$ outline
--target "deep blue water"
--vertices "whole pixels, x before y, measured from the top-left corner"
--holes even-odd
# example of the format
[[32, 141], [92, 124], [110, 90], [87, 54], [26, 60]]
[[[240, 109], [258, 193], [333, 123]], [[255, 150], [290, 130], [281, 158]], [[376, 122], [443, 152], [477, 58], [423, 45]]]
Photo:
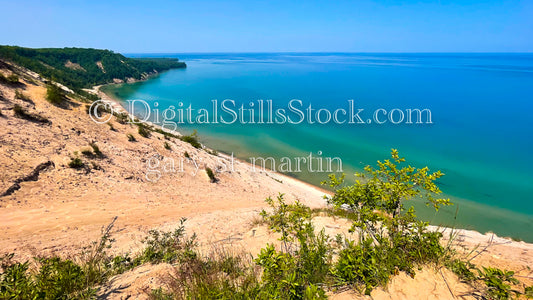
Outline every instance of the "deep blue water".
[[[248, 108], [251, 101], [272, 99], [275, 107], [284, 107], [292, 99], [301, 99], [306, 106], [310, 103], [317, 108], [348, 108], [347, 101], [353, 99], [357, 107], [365, 110], [365, 121], [378, 108], [389, 109], [431, 109], [433, 124], [330, 124], [274, 124], [192, 125], [182, 126], [178, 130], [188, 132], [197, 129], [202, 141], [210, 147], [247, 159], [251, 156], [304, 156], [322, 151], [322, 157], [341, 157], [345, 173], [351, 174], [366, 165], [388, 157], [391, 148], [395, 148], [414, 166], [442, 170], [446, 175], [439, 180], [440, 187], [457, 205], [434, 214], [418, 202], [415, 206], [422, 217], [435, 223], [495, 232], [533, 242], [533, 117], [533, 54], [357, 54], [335, 53], [267, 54], [160, 54], [165, 57], [178, 57], [187, 63], [188, 69], [169, 71], [150, 81], [108, 88], [108, 92], [122, 99], [142, 99], [152, 102], [157, 101], [162, 109], [180, 102], [194, 107], [211, 109], [211, 100], [232, 99]], [[291, 173], [302, 180], [316, 184], [325, 179], [326, 173]], [[454, 217], [458, 205], [459, 209], [456, 221]]]

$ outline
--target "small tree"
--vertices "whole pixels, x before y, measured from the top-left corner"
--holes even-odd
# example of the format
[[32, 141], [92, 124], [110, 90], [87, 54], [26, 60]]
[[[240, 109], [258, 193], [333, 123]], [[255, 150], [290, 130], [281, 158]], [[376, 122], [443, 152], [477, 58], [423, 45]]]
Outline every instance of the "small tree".
[[362, 180], [357, 180], [353, 185], [340, 187], [344, 181], [344, 175], [340, 178], [330, 174], [329, 185], [335, 189], [335, 193], [328, 201], [338, 208], [348, 206], [354, 213], [352, 230], [358, 230], [359, 242], [347, 241], [347, 246], [339, 254], [339, 258], [333, 273], [343, 281], [360, 284], [367, 295], [376, 285], [385, 285], [392, 275], [401, 270], [414, 277], [415, 265], [435, 261], [442, 257], [445, 250], [439, 243], [442, 233], [427, 230], [427, 223], [416, 220], [413, 207], [403, 211], [403, 203], [415, 197], [422, 197], [437, 210], [440, 206], [450, 204], [449, 199], [437, 198], [441, 192], [434, 181], [444, 175], [439, 171], [430, 174], [427, 167], [418, 169], [408, 165], [402, 165], [406, 160], [399, 157], [398, 151], [393, 149], [391, 153], [392, 160], [378, 161], [377, 168], [365, 166], [365, 173], [357, 174]]
[[391, 154], [392, 160], [387, 159], [383, 162], [377, 160], [378, 168], [367, 165], [364, 169], [365, 173], [356, 173], [361, 179], [356, 181], [353, 186], [338, 188], [344, 181], [345, 175], [343, 174], [341, 178], [337, 178], [334, 174], [329, 175], [330, 180], [329, 185], [334, 188], [336, 193], [330, 200], [334, 204], [338, 206], [344, 205], [348, 205], [351, 209], [358, 210], [362, 208], [378, 209], [390, 214], [394, 218], [401, 215], [403, 206], [403, 202], [418, 196], [425, 199], [427, 205], [432, 205], [437, 210], [443, 205], [447, 205], [451, 204], [449, 199], [435, 197], [442, 193], [435, 183], [436, 180], [444, 175], [440, 170], [433, 173], [429, 173], [429, 168], [425, 167], [420, 169], [410, 166], [400, 166], [405, 162], [405, 158], [399, 156], [397, 149], [392, 149]]

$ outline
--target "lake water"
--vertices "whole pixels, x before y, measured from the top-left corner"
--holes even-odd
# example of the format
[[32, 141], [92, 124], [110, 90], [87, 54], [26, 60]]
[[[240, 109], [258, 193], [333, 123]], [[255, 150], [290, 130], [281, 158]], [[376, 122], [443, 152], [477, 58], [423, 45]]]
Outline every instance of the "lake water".
[[[340, 157], [349, 182], [354, 179], [352, 174], [365, 166], [390, 157], [390, 149], [396, 147], [412, 166], [441, 170], [446, 174], [438, 183], [443, 191], [456, 205], [435, 213], [414, 200], [418, 215], [432, 223], [471, 229], [533, 241], [533, 55], [529, 54], [342, 54], [338, 53], [298, 54], [163, 54], [158, 56], [179, 58], [187, 63], [187, 69], [172, 70], [146, 82], [106, 87], [105, 92], [119, 99], [142, 99], [162, 109], [182, 103], [184, 107], [205, 108], [212, 114], [212, 101], [234, 100], [236, 107], [253, 108], [257, 119], [259, 100], [272, 100], [274, 109], [285, 108], [292, 99], [302, 100], [302, 110], [311, 105], [315, 109], [349, 109], [349, 100], [364, 111], [361, 115], [365, 124], [308, 123], [292, 124], [186, 124], [179, 126], [178, 131], [189, 133], [196, 128], [202, 142], [208, 146], [246, 160], [256, 156], [280, 158], [307, 156], [311, 153], [316, 157]], [[376, 123], [373, 117], [377, 109], [389, 111], [416, 109], [430, 109], [432, 124], [408, 124]], [[291, 171], [290, 175], [317, 185], [327, 177], [327, 173]], [[395, 111], [392, 121], [399, 121], [401, 112]], [[230, 114], [218, 111], [227, 120], [232, 118]], [[379, 121], [386, 120], [386, 115], [379, 114]], [[297, 113], [290, 117], [298, 120]], [[134, 57], [155, 55], [130, 55]]]

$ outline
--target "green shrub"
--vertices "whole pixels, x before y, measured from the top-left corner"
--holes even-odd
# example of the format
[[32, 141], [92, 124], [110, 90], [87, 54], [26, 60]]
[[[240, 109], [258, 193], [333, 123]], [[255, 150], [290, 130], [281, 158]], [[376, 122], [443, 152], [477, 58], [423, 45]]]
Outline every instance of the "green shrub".
[[88, 145], [90, 145], [96, 157], [103, 158], [104, 156], [102, 152], [101, 152], [99, 148], [96, 144], [97, 143], [92, 142]]
[[483, 267], [483, 270], [478, 270], [480, 279], [485, 283], [487, 287], [487, 291], [488, 295], [492, 298], [501, 300], [506, 299], [510, 299], [514, 293], [517, 296], [521, 294], [519, 291], [512, 289], [512, 285], [516, 285], [520, 282], [514, 277], [514, 271], [505, 271], [495, 268], [487, 267], [489, 268]]
[[211, 155], [218, 156], [218, 151], [216, 150], [206, 149], [206, 152]]
[[185, 236], [184, 222], [187, 220], [183, 217], [180, 221], [180, 226], [172, 232], [162, 232], [155, 230], [149, 231], [149, 235], [143, 241], [146, 246], [140, 256], [135, 260], [140, 264], [148, 262], [153, 263], [159, 263], [164, 262], [168, 263], [181, 262], [193, 259], [197, 256], [193, 249], [196, 245], [196, 235], [194, 234], [189, 238]]
[[222, 249], [216, 249], [206, 258], [198, 257], [186, 261], [176, 268], [175, 272], [172, 277], [168, 282], [166, 291], [160, 288], [152, 291], [151, 296], [152, 299], [251, 299], [273, 299], [269, 297], [261, 297], [262, 287], [258, 279], [258, 275], [248, 255], [233, 255]]
[[115, 116], [117, 120], [117, 122], [121, 124], [125, 124], [128, 123], [129, 119], [129, 115], [127, 113], [123, 112], [121, 113], [116, 113]]
[[10, 83], [14, 84], [19, 82], [19, 78], [18, 75], [17, 75], [13, 73], [14, 74], [12, 74], [7, 77], [7, 81]]
[[533, 298], [533, 286], [530, 286], [525, 288], [525, 292], [524, 295], [528, 298]]
[[475, 274], [471, 271], [476, 269], [474, 265], [469, 262], [465, 262], [461, 260], [457, 259], [453, 259], [453, 260], [448, 261], [445, 263], [446, 267], [456, 274], [462, 281], [470, 283], [471, 282], [475, 281], [477, 278]]
[[68, 164], [68, 165], [70, 168], [79, 169], [86, 167], [85, 166], [84, 162], [79, 158], [77, 157], [71, 157], [71, 161]]
[[91, 299], [96, 298], [96, 286], [103, 283], [111, 276], [122, 270], [110, 263], [118, 258], [113, 258], [105, 252], [110, 246], [109, 232], [114, 224], [114, 220], [103, 232], [102, 237], [90, 247], [86, 248], [79, 257], [80, 262], [53, 256], [49, 257], [39, 257], [35, 258], [36, 267], [30, 269], [30, 262], [14, 262], [12, 253], [0, 258], [0, 299]]
[[181, 140], [190, 144], [194, 147], [197, 148], [201, 148], [201, 145], [199, 141], [198, 142], [197, 132], [195, 129], [191, 135], [185, 135], [180, 137]]
[[82, 154], [87, 157], [93, 157], [94, 155], [94, 154], [91, 150], [87, 149], [85, 149], [81, 151]]
[[171, 148], [169, 144], [167, 143], [169, 142], [165, 142], [164, 144], [164, 148], [168, 150], [171, 150]]
[[188, 159], [190, 158], [190, 156], [188, 152], [186, 150], [184, 153], [184, 157]]
[[64, 99], [64, 94], [63, 90], [59, 87], [53, 84], [48, 84], [47, 87], [46, 100], [55, 105], [58, 105], [63, 103]]
[[139, 135], [145, 138], [149, 138], [150, 136], [150, 132], [144, 124], [140, 123], [139, 125], [138, 123], [138, 131]]
[[14, 74], [14, 73], [9, 75], [6, 77], [2, 74], [0, 72], [0, 82], [3, 82], [9, 84], [17, 84], [19, 83], [19, 79], [18, 75]]
[[218, 181], [218, 180], [215, 175], [212, 169], [208, 167], [206, 167], [205, 170], [211, 182], [214, 183]]
[[263, 267], [263, 274], [261, 278], [263, 286], [262, 290], [272, 298], [289, 299], [325, 299], [325, 293], [319, 286], [326, 282], [331, 265], [331, 248], [327, 242], [327, 237], [323, 230], [316, 235], [311, 220], [311, 210], [297, 201], [295, 204], [286, 204], [283, 198], [283, 194], [279, 194], [276, 201], [271, 198], [266, 199], [267, 204], [272, 208], [272, 213], [262, 210], [261, 215], [272, 231], [281, 233], [282, 251], [276, 251], [273, 245], [267, 245], [261, 252], [255, 261], [258, 265]]
[[137, 141], [136, 140], [135, 137], [131, 134], [127, 134], [128, 140], [128, 141], [133, 142]]
[[427, 230], [427, 223], [415, 220], [414, 208], [404, 209], [403, 202], [416, 196], [424, 199], [437, 210], [440, 206], [450, 204], [449, 200], [435, 197], [441, 192], [434, 182], [443, 175], [440, 171], [429, 173], [427, 167], [420, 169], [402, 165], [406, 160], [399, 157], [397, 150], [392, 149], [392, 160], [378, 161], [378, 167], [365, 166], [366, 174], [357, 174], [364, 179], [352, 185], [340, 187], [344, 180], [344, 174], [340, 179], [331, 174], [329, 184], [336, 192], [328, 201], [338, 209], [347, 205], [355, 214], [351, 230], [359, 232], [359, 242], [347, 241], [347, 247], [341, 251], [333, 272], [340, 282], [353, 284], [368, 294], [378, 285], [386, 285], [391, 276], [402, 270], [414, 278], [416, 266], [431, 263], [438, 263], [447, 250], [440, 244], [441, 233]]

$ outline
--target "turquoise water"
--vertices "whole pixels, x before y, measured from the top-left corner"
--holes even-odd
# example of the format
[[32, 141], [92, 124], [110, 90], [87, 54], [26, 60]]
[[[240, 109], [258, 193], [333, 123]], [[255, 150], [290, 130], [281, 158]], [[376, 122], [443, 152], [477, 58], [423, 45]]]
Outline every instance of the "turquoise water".
[[[168, 54], [187, 62], [188, 69], [170, 71], [146, 82], [110, 87], [105, 91], [120, 99], [143, 99], [151, 103], [158, 102], [161, 110], [179, 102], [212, 111], [212, 100], [232, 99], [248, 108], [251, 101], [272, 99], [275, 107], [286, 106], [291, 99], [301, 99], [306, 106], [310, 103], [317, 108], [348, 108], [347, 100], [353, 99], [357, 107], [365, 109], [365, 120], [378, 108], [391, 109], [426, 108], [431, 110], [433, 124], [333, 124], [220, 124], [179, 126], [179, 131], [188, 132], [197, 129], [202, 142], [213, 148], [247, 160], [252, 156], [305, 156], [322, 152], [322, 157], [338, 157], [342, 159], [344, 172], [351, 174], [366, 165], [388, 157], [391, 148], [395, 148], [414, 166], [442, 170], [446, 175], [439, 180], [440, 187], [457, 205], [435, 214], [419, 203], [415, 203], [419, 216], [434, 223], [492, 232], [533, 242], [533, 117], [533, 54], [325, 54]], [[292, 172], [293, 176], [317, 185], [328, 173]]]

